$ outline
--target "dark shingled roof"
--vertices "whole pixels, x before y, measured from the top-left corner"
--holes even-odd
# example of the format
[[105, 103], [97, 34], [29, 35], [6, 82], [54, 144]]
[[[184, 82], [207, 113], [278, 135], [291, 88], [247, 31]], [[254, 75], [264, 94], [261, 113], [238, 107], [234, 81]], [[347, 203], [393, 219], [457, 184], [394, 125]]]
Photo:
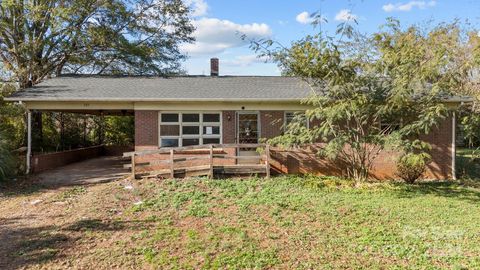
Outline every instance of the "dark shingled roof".
[[[66, 75], [53, 78], [25, 90], [17, 92], [4, 100], [11, 101], [124, 101], [128, 102], [141, 101], [299, 101], [313, 93], [307, 83], [296, 77], [264, 76], [179, 76], [175, 77], [133, 76], [111, 76]], [[446, 102], [472, 102], [471, 97], [453, 96], [447, 96], [440, 98]]]
[[16, 93], [7, 99], [13, 101], [167, 101], [180, 100], [231, 101], [248, 100], [281, 101], [300, 100], [308, 96], [311, 92], [310, 87], [299, 78], [289, 77], [227, 76], [212, 77], [202, 76], [156, 77], [122, 76], [62, 76], [47, 80], [31, 88]]

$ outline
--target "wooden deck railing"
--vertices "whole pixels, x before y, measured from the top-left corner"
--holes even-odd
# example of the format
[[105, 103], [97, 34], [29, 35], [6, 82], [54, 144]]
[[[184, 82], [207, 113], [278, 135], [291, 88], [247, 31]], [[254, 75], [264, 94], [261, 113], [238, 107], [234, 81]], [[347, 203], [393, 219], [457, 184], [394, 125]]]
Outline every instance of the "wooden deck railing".
[[[124, 166], [131, 169], [132, 178], [143, 177], [158, 177], [175, 178], [177, 174], [183, 173], [186, 176], [192, 175], [199, 176], [203, 175], [213, 179], [215, 170], [225, 173], [242, 174], [264, 173], [266, 178], [270, 178], [270, 146], [266, 144], [210, 144], [205, 145], [169, 148], [162, 148], [154, 150], [150, 150], [124, 153], [124, 157], [131, 157], [131, 163]], [[244, 149], [246, 148], [257, 149], [258, 155], [253, 156], [242, 156], [238, 155], [240, 148]], [[199, 161], [202, 163], [193, 165], [181, 167], [175, 166], [178, 162]], [[216, 163], [217, 160], [234, 160], [233, 164]], [[229, 154], [223, 150], [228, 149], [235, 149], [235, 155]], [[237, 164], [239, 160], [251, 161], [247, 163]], [[220, 153], [214, 151], [219, 149]]]

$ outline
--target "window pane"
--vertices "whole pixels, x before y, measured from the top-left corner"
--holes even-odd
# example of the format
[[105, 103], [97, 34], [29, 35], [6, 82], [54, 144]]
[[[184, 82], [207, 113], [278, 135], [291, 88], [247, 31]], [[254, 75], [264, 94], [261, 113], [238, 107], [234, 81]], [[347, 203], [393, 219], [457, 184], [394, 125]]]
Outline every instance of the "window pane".
[[196, 139], [183, 139], [183, 144], [181, 145], [185, 146], [188, 146], [199, 145], [200, 141], [198, 138], [194, 138]]
[[199, 126], [183, 126], [182, 129], [183, 134], [186, 135], [196, 135], [200, 134], [200, 130]]
[[390, 134], [396, 131], [400, 130], [401, 127], [400, 124], [396, 123], [388, 124], [390, 123], [381, 123], [380, 127], [381, 131], [385, 133], [386, 134]]
[[220, 114], [216, 113], [218, 114], [203, 114], [203, 122], [209, 122], [216, 123], [220, 122]]
[[161, 125], [160, 128], [160, 135], [163, 136], [176, 136], [180, 135], [180, 130], [179, 125]]
[[191, 122], [196, 123], [200, 122], [199, 119], [199, 114], [183, 114], [182, 119], [183, 122]]
[[308, 127], [308, 119], [307, 119], [305, 114], [304, 113], [296, 112], [298, 113], [291, 112], [287, 112], [285, 115], [285, 126], [288, 127], [288, 125], [295, 121], [296, 123], [301, 122], [304, 127]]
[[287, 113], [286, 114], [286, 119], [285, 117], [286, 125], [287, 125], [291, 123], [294, 117], [294, 113], [289, 112]]
[[220, 127], [218, 126], [204, 126], [203, 129], [203, 134], [206, 135], [219, 135], [220, 133]]
[[220, 138], [204, 138], [203, 140], [203, 144], [219, 144], [220, 142]]
[[161, 122], [179, 122], [179, 116], [178, 114], [174, 114], [162, 113], [161, 116]]
[[161, 142], [161, 147], [178, 147], [179, 145], [179, 140], [177, 139], [162, 139]]

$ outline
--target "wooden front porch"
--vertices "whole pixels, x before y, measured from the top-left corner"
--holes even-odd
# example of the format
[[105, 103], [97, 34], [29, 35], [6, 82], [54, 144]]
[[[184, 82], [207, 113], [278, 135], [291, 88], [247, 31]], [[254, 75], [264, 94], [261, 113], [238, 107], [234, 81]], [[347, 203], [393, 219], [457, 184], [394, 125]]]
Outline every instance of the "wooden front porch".
[[[270, 177], [271, 163], [270, 145], [266, 144], [209, 144], [207, 145], [191, 146], [133, 152], [124, 153], [124, 157], [131, 159], [131, 163], [125, 165], [125, 168], [131, 169], [131, 178], [180, 178], [198, 176], [206, 176], [210, 178], [226, 175], [255, 175], [260, 174], [268, 178]], [[247, 156], [243, 155], [239, 155], [241, 149], [254, 149], [256, 154]]]

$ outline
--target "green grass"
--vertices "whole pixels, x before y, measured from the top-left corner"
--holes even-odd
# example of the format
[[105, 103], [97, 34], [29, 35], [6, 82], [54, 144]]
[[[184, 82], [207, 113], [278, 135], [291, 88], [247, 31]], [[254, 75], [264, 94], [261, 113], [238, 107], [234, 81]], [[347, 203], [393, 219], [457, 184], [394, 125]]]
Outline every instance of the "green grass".
[[72, 199], [81, 195], [87, 192], [86, 188], [82, 186], [80, 186], [76, 187], [70, 188], [58, 194], [56, 199], [59, 201], [63, 201], [67, 200]]
[[480, 268], [480, 190], [457, 182], [420, 183], [412, 186], [401, 184], [368, 184], [355, 188], [350, 182], [332, 178], [300, 177], [281, 177], [268, 180], [261, 179], [201, 180], [175, 180], [158, 182], [144, 186], [151, 192], [143, 192], [143, 205], [134, 206], [125, 214], [129, 219], [148, 220], [153, 224], [133, 237], [131, 244], [138, 247], [137, 254], [143, 257], [144, 263], [154, 268], [175, 269], [255, 269], [269, 268], [326, 269], [348, 268], [353, 269], [378, 268], [399, 269]]

